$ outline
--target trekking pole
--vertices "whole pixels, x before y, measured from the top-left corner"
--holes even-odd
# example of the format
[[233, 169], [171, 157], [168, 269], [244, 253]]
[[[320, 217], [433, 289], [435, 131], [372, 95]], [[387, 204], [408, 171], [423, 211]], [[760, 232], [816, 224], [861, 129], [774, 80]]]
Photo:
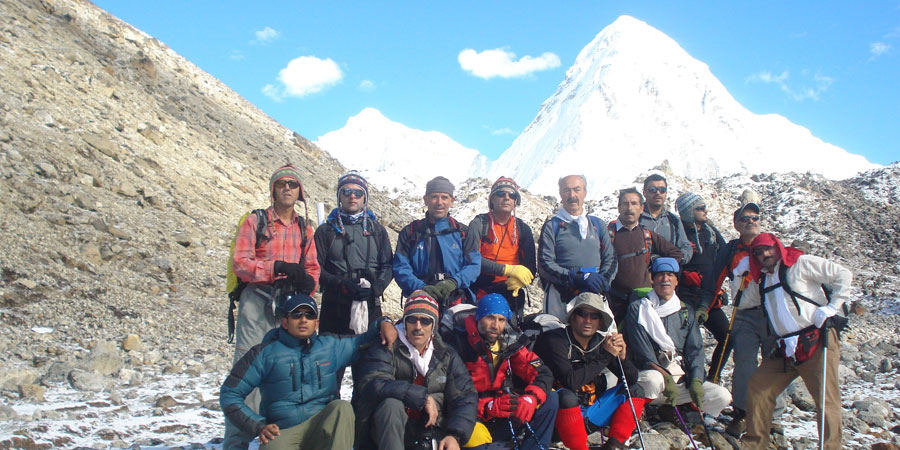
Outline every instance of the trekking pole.
[[698, 407], [698, 411], [699, 411], [704, 430], [709, 443], [709, 445], [713, 450], [717, 450], [717, 448], [713, 442], [711, 438], [711, 435], [708, 427], [705, 421], [704, 415], [705, 415], [702, 409]]
[[524, 424], [527, 429], [531, 434], [531, 435], [535, 441], [539, 449], [540, 450], [546, 450], [544, 446], [543, 446], [529, 422], [524, 422]]
[[745, 271], [741, 277], [741, 281], [740, 288], [735, 296], [734, 304], [727, 333], [723, 342], [722, 351], [719, 355], [718, 361], [716, 362], [714, 371], [710, 381], [714, 383], [718, 384], [724, 364], [728, 357], [728, 353], [730, 353], [729, 342], [732, 332], [733, 323], [737, 314], [741, 298], [744, 291], [746, 278], [750, 271]]
[[688, 436], [694, 450], [699, 450], [698, 446], [693, 439], [692, 434], [681, 414], [677, 405], [675, 405], [674, 408], [677, 416], [683, 427], [685, 431]]
[[640, 426], [638, 417], [633, 403], [632, 396], [626, 377], [622, 363], [620, 358], [616, 357], [614, 358], [618, 361], [628, 399], [638, 433], [642, 449], [645, 449], [642, 433]]
[[822, 338], [823, 346], [823, 360], [822, 369], [820, 406], [821, 408], [819, 438], [819, 449], [824, 450], [824, 442], [825, 410], [826, 387], [827, 361], [828, 330], [830, 323], [830, 319], [826, 319], [822, 326], [823, 334]]
[[518, 443], [516, 436], [515, 430], [511, 418], [509, 418], [508, 421], [509, 426], [511, 434], [511, 438], [513, 443], [514, 450], [519, 450]]

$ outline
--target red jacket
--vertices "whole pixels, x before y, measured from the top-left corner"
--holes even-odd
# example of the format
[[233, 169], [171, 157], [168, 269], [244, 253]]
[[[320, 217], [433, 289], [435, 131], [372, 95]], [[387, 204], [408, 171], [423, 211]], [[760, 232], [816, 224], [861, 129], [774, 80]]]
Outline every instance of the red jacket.
[[524, 334], [506, 334], [501, 342], [501, 352], [498, 366], [494, 367], [490, 353], [477, 328], [477, 324], [474, 314], [465, 318], [465, 334], [458, 330], [449, 342], [453, 343], [463, 360], [473, 380], [474, 386], [479, 395], [478, 410], [479, 418], [486, 421], [493, 418], [485, 415], [485, 407], [490, 401], [503, 394], [506, 388], [516, 393], [533, 395], [541, 405], [545, 400], [547, 392], [551, 390], [553, 379], [552, 371], [544, 365], [540, 358], [527, 348], [528, 339]]

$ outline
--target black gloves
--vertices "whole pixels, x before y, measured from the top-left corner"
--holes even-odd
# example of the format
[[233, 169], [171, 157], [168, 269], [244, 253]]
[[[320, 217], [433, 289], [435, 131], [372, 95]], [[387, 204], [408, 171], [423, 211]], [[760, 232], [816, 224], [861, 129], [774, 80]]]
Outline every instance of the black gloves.
[[308, 293], [312, 291], [315, 285], [315, 280], [308, 275], [303, 264], [297, 263], [290, 263], [283, 261], [275, 261], [274, 266], [274, 274], [285, 274], [290, 282], [293, 289], [306, 293]]

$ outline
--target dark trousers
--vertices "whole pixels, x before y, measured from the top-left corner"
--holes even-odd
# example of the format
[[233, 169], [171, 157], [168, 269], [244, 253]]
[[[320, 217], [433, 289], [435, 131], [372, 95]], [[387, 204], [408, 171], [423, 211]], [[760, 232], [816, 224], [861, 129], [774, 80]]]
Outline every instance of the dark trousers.
[[[522, 436], [518, 448], [522, 450], [536, 450], [540, 448], [537, 443], [539, 441], [545, 450], [549, 447], [555, 424], [556, 416], [559, 406], [559, 400], [556, 392], [552, 391], [547, 394], [546, 401], [536, 410], [532, 419], [529, 424], [533, 430], [533, 433], [522, 425], [515, 427], [517, 434]], [[515, 438], [511, 433], [508, 419], [496, 419], [486, 424], [491, 433], [494, 442], [503, 441], [510, 441]]]
[[[708, 320], [704, 323], [704, 327], [711, 332], [717, 343], [711, 359], [711, 365], [707, 376], [707, 380], [712, 380], [718, 362], [723, 356], [723, 352], [726, 352], [725, 345], [725, 339], [728, 332], [729, 322], [727, 315], [723, 312], [721, 308], [712, 308], [709, 312]], [[730, 351], [731, 342], [729, 342], [728, 346]], [[724, 367], [724, 360], [722, 364]]]

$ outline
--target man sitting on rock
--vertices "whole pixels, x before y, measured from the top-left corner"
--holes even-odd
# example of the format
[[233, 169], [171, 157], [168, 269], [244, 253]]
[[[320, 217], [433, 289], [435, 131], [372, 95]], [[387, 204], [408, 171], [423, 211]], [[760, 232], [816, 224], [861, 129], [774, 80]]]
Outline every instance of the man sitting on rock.
[[[557, 414], [556, 429], [565, 446], [571, 450], [588, 450], [587, 433], [583, 412], [595, 402], [597, 397], [617, 385], [619, 379], [625, 376], [633, 396], [634, 414], [640, 419], [645, 403], [651, 400], [644, 397], [638, 370], [626, 356], [625, 338], [617, 332], [612, 313], [602, 296], [585, 291], [574, 298], [572, 308], [569, 313], [567, 326], [542, 333], [535, 343], [535, 351], [553, 372], [559, 398], [560, 408]], [[624, 444], [636, 427], [630, 401], [620, 404], [613, 414], [607, 440], [602, 449], [624, 449]]]
[[668, 404], [674, 406], [691, 402], [699, 409], [715, 417], [731, 402], [731, 396], [727, 389], [715, 384], [705, 381], [705, 358], [700, 330], [693, 308], [681, 301], [675, 293], [678, 282], [679, 264], [675, 258], [664, 257], [654, 260], [651, 269], [653, 290], [645, 297], [628, 305], [623, 329], [633, 360], [639, 369], [648, 371], [651, 376], [645, 397], [656, 398], [651, 404]]
[[439, 314], [437, 304], [425, 291], [415, 291], [405, 305], [402, 323], [397, 325], [399, 340], [390, 347], [372, 347], [358, 364], [360, 385], [355, 390], [353, 401], [357, 415], [356, 449], [378, 448], [382, 449], [429, 448], [432, 440], [437, 441], [439, 450], [456, 450], [470, 438], [475, 422], [478, 397], [466, 367], [456, 352], [443, 343], [437, 332]]
[[[359, 358], [366, 346], [375, 342], [380, 332], [382, 343], [390, 346], [397, 337], [397, 331], [389, 321], [380, 319], [373, 323], [365, 334], [343, 337], [318, 335], [318, 308], [313, 298], [303, 293], [296, 292], [287, 296], [281, 306], [281, 327], [270, 331], [259, 345], [253, 347], [234, 366], [220, 389], [220, 405], [228, 421], [245, 433], [259, 437], [262, 448], [302, 450], [321, 449], [346, 450], [352, 448], [354, 432], [354, 414], [350, 403], [341, 399], [335, 373]], [[261, 396], [260, 410], [263, 415], [257, 414], [243, 402], [254, 388], [259, 388]]]

